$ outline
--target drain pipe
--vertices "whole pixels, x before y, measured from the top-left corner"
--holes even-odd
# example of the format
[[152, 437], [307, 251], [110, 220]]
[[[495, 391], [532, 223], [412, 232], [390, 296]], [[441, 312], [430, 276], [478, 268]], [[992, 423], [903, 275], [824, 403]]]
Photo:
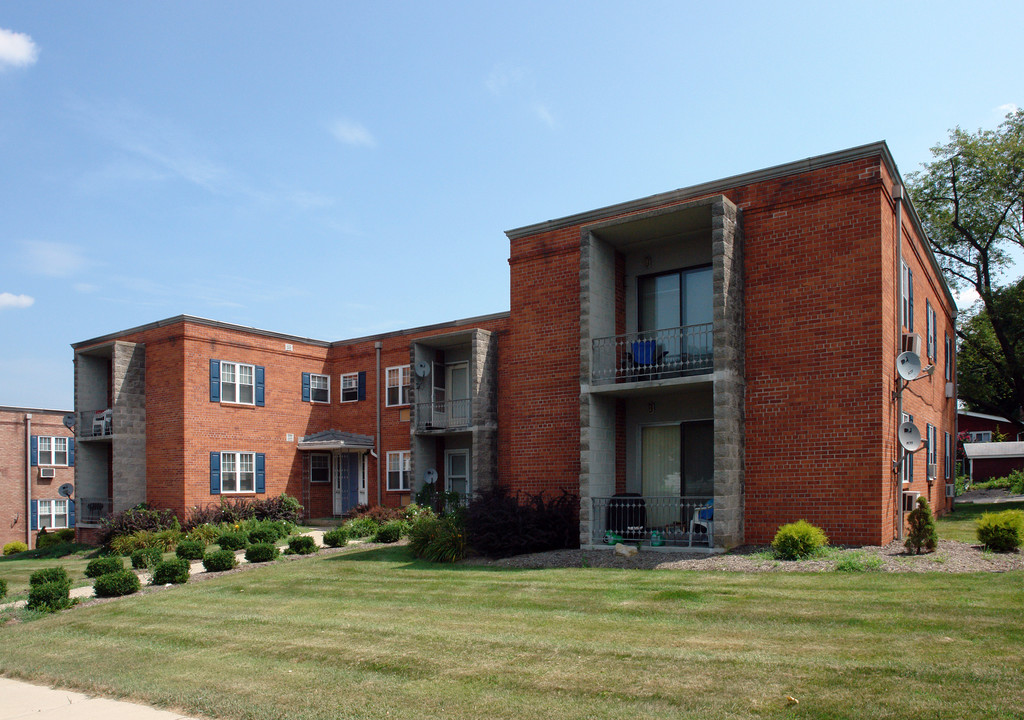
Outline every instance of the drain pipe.
[[[904, 276], [902, 269], [902, 213], [903, 187], [897, 184], [893, 187], [892, 196], [895, 203], [896, 219], [896, 301], [896, 356], [902, 351], [902, 337], [903, 311], [902, 307], [904, 292], [903, 284]], [[897, 530], [897, 539], [902, 541], [904, 533], [903, 473], [903, 465], [907, 460], [907, 453], [899, 442], [899, 429], [903, 416], [902, 387], [898, 375], [895, 379], [897, 389], [896, 439], [895, 450], [901, 460], [896, 464], [895, 481], [896, 487], [898, 523]]]
[[25, 455], [25, 513], [24, 517], [25, 525], [25, 543], [32, 550], [31, 533], [31, 496], [32, 492], [31, 469], [31, 453], [32, 413], [25, 413], [25, 446], [26, 450]]
[[376, 484], [377, 506], [382, 505], [381, 468], [381, 457], [383, 453], [380, 452], [381, 436], [381, 403], [382, 399], [381, 386], [381, 362], [382, 342], [377, 340], [374, 344], [376, 359], [376, 438], [375, 443], [377, 447], [376, 468]]

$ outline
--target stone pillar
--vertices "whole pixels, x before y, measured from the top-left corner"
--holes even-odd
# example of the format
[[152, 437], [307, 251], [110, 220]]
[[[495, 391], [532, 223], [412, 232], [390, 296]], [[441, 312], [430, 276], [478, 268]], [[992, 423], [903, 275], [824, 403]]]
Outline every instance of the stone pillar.
[[111, 366], [112, 410], [113, 494], [113, 511], [117, 512], [147, 501], [146, 452], [145, 367], [145, 345], [118, 341], [114, 345]]

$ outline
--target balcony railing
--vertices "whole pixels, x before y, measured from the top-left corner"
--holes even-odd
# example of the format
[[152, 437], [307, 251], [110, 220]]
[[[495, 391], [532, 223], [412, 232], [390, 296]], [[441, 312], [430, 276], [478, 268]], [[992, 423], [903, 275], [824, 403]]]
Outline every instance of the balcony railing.
[[113, 503], [112, 498], [104, 497], [78, 497], [76, 500], [77, 524], [99, 524], [101, 520], [109, 516], [112, 512]]
[[714, 524], [712, 498], [691, 496], [684, 497], [664, 496], [621, 495], [612, 497], [591, 497], [591, 541], [593, 545], [610, 544], [620, 541], [628, 543], [641, 542], [647, 544], [673, 546], [713, 546], [713, 528]]
[[112, 410], [108, 408], [107, 409], [91, 411], [82, 411], [78, 413], [77, 423], [78, 437], [83, 438], [87, 438], [109, 436], [112, 434]]
[[448, 430], [468, 427], [471, 423], [472, 399], [461, 399], [441, 402], [416, 403], [416, 431], [433, 430]]
[[705, 323], [674, 328], [630, 333], [593, 339], [593, 362], [591, 375], [593, 384], [647, 381], [711, 372], [713, 368], [713, 323]]

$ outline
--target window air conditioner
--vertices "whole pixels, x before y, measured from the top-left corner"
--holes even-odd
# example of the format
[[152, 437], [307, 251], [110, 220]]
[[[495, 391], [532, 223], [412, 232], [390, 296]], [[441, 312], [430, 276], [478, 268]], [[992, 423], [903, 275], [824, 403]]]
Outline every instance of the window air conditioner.
[[921, 336], [917, 333], [902, 333], [902, 351], [907, 352], [912, 352], [920, 356], [921, 354]]
[[51, 479], [55, 477], [55, 472], [54, 468], [46, 467], [40, 469], [40, 479]]
[[945, 498], [955, 498], [955, 489], [956, 489], [954, 484], [945, 484]]
[[903, 508], [905, 512], [910, 512], [916, 508], [917, 499], [920, 495], [920, 492], [914, 491], [905, 491], [902, 493], [903, 501]]
[[954, 382], [945, 382], [945, 398], [954, 398]]
[[937, 476], [937, 463], [929, 463], [927, 466], [927, 475], [928, 479], [935, 479]]

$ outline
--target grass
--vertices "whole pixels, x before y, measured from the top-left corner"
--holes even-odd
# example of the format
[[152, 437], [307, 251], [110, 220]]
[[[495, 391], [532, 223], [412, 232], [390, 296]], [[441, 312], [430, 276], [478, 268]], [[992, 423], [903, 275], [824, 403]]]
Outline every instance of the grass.
[[939, 538], [945, 540], [953, 540], [977, 545], [976, 521], [982, 514], [990, 512], [999, 512], [1012, 509], [1024, 510], [1024, 502], [988, 503], [970, 503], [956, 502], [953, 512], [936, 519], [936, 525]]
[[8, 581], [8, 596], [0, 604], [26, 598], [29, 590], [29, 578], [32, 573], [40, 569], [58, 566], [63, 566], [71, 578], [73, 587], [91, 584], [92, 580], [85, 578], [84, 571], [89, 561], [99, 554], [96, 547], [75, 543], [63, 543], [40, 550], [32, 550], [0, 558], [0, 577]]
[[1024, 630], [1018, 616], [1024, 597], [1021, 573], [981, 575], [854, 573], [710, 573], [592, 569], [517, 571], [467, 566], [441, 567], [412, 560], [402, 547], [354, 548], [338, 555], [294, 561], [0, 628], [0, 672], [222, 718], [533, 718], [587, 719], [744, 718], [1019, 718]]

